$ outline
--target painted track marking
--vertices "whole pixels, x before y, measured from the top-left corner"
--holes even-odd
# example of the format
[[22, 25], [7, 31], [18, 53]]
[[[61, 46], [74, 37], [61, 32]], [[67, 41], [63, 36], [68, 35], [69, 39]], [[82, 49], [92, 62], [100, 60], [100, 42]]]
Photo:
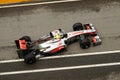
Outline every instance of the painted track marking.
[[109, 63], [95, 64], [87, 65], [77, 66], [63, 67], [54, 68], [42, 69], [26, 70], [21, 71], [17, 71], [5, 72], [1, 72], [0, 74], [1, 76], [5, 75], [9, 75], [20, 74], [31, 73], [44, 72], [56, 71], [67, 70], [79, 69], [86, 68], [90, 68], [101, 67], [114, 66], [120, 65], [120, 62], [115, 62], [113, 63]]
[[82, 1], [80, 0], [62, 0], [58, 1], [54, 1], [46, 2], [32, 3], [22, 4], [8, 5], [4, 6], [0, 6], [0, 8], [10, 8], [17, 7], [30, 6], [39, 5], [48, 4], [61, 3], [69, 2]]
[[[53, 56], [40, 58], [40, 60], [45, 59], [51, 59], [60, 58], [73, 57], [82, 56], [86, 56], [99, 55], [109, 54], [120, 53], [120, 50], [114, 50], [116, 51], [112, 51], [98, 52], [89, 53], [75, 54], [67, 55]], [[13, 60], [6, 60], [0, 61], [0, 63], [5, 63], [18, 62], [25, 61], [22, 59], [17, 59]]]

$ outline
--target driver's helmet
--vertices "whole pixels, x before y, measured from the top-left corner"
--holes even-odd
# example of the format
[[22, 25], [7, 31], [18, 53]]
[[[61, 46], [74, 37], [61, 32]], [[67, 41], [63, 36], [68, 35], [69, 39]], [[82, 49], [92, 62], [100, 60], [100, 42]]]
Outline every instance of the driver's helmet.
[[61, 38], [60, 34], [56, 34], [55, 37], [55, 39], [60, 39]]

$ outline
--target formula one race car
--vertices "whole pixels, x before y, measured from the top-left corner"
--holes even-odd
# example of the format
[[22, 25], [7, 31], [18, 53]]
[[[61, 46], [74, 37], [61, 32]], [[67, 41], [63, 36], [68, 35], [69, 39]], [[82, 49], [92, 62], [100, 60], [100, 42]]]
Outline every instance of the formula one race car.
[[101, 40], [98, 35], [97, 32], [97, 31], [92, 24], [87, 24], [75, 23], [73, 26], [73, 31], [71, 32], [66, 33], [63, 29], [59, 29], [52, 31], [48, 34], [35, 41], [32, 41], [30, 37], [28, 36], [24, 36], [17, 40], [15, 40], [16, 45], [18, 49], [17, 51], [19, 58], [24, 58], [24, 60], [25, 62], [30, 64], [36, 62], [36, 60], [39, 58], [37, 57], [52, 55], [64, 50], [66, 50], [68, 45], [74, 42], [79, 41], [80, 47], [84, 49], [90, 48], [91, 44], [93, 44], [93, 46], [99, 45], [101, 44]]

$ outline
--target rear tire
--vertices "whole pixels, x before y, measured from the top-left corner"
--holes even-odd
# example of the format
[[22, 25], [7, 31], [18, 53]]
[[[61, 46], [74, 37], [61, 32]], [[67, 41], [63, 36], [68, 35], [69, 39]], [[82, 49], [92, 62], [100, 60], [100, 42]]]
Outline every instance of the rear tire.
[[84, 28], [82, 24], [83, 23], [75, 23], [73, 26], [73, 31], [83, 30]]
[[32, 64], [36, 62], [36, 58], [34, 53], [32, 52], [30, 53], [29, 53], [26, 55], [24, 59], [25, 63], [30, 64]]

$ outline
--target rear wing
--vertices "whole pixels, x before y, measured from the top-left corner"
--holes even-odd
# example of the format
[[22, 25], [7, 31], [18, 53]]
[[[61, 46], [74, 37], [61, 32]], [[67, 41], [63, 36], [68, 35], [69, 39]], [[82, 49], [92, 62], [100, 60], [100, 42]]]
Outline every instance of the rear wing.
[[27, 49], [27, 45], [25, 40], [15, 40], [15, 43], [17, 48], [22, 50], [26, 50]]

